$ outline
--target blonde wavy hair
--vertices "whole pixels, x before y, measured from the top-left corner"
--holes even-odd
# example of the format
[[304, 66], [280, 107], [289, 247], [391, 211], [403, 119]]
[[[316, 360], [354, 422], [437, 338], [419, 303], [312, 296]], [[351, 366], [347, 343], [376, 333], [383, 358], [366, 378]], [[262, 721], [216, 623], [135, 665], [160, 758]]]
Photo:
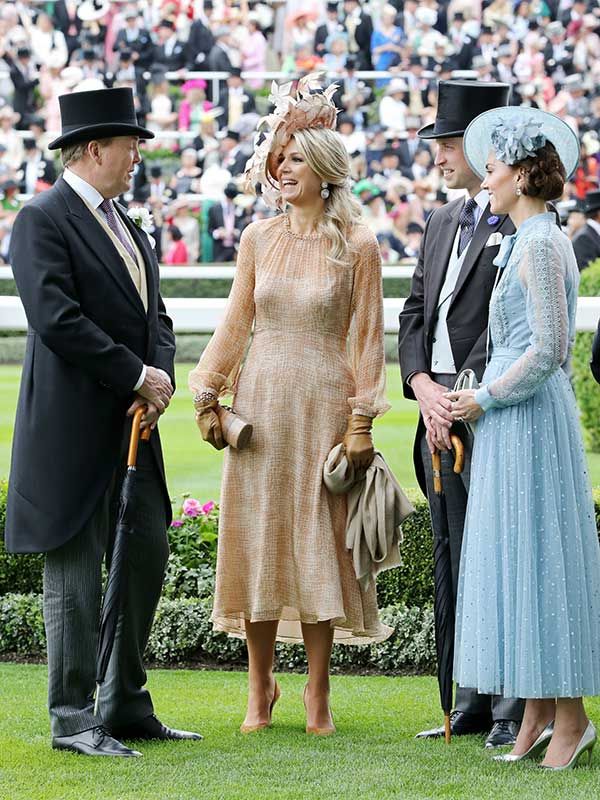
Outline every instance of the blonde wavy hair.
[[362, 207], [351, 191], [349, 181], [351, 169], [350, 160], [345, 146], [339, 134], [329, 128], [308, 128], [293, 132], [293, 137], [297, 147], [309, 166], [321, 180], [328, 182], [329, 196], [325, 201], [324, 213], [318, 225], [318, 231], [324, 235], [329, 242], [330, 246], [327, 258], [333, 264], [347, 266], [356, 253], [348, 242], [352, 227], [362, 220]]

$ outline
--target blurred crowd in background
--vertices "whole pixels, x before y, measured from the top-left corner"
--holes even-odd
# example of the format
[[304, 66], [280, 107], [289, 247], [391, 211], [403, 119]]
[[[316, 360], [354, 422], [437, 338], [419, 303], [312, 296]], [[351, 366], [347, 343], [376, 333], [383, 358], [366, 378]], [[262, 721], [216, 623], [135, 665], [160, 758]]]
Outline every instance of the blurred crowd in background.
[[12, 220], [26, 198], [51, 186], [61, 171], [60, 159], [46, 147], [60, 130], [59, 94], [115, 86], [129, 86], [133, 90], [140, 123], [153, 130], [157, 137], [143, 144], [143, 160], [136, 170], [132, 192], [123, 198], [128, 205], [145, 205], [153, 214], [159, 261], [176, 264], [234, 261], [241, 230], [250, 221], [271, 213], [261, 200], [243, 192], [243, 170], [253, 148], [257, 122], [268, 110], [272, 73], [300, 74], [324, 70], [327, 81], [340, 84], [334, 100], [339, 108], [338, 126], [352, 161], [355, 193], [362, 199], [367, 221], [379, 238], [385, 263], [415, 259], [428, 213], [451, 198], [434, 163], [434, 145], [416, 137], [419, 128], [435, 119], [436, 85], [440, 79], [502, 80], [513, 85], [512, 100], [561, 115], [578, 134], [582, 145], [580, 166], [557, 206], [571, 236], [585, 223], [584, 195], [600, 188], [600, 3], [596, 0], [343, 0], [151, 0], [20, 1], [0, 2], [0, 257], [6, 261]]

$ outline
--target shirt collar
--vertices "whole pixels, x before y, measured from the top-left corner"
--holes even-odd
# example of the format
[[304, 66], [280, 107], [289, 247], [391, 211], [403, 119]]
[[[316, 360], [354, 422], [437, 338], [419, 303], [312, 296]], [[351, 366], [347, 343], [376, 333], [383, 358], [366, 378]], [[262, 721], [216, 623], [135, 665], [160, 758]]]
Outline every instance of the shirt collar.
[[105, 198], [90, 184], [67, 167], [65, 168], [62, 176], [66, 183], [84, 200], [95, 209], [99, 207]]

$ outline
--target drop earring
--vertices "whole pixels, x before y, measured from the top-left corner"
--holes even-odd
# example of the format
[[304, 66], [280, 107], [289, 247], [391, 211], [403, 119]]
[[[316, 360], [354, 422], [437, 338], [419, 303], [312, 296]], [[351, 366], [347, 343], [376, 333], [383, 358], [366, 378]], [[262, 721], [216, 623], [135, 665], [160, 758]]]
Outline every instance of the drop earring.
[[321, 198], [326, 199], [330, 196], [330, 192], [329, 189], [328, 184], [326, 181], [322, 181], [321, 184], [321, 193], [320, 191]]
[[515, 193], [517, 197], [520, 197], [522, 195], [522, 191], [520, 187], [518, 185], [515, 192]]

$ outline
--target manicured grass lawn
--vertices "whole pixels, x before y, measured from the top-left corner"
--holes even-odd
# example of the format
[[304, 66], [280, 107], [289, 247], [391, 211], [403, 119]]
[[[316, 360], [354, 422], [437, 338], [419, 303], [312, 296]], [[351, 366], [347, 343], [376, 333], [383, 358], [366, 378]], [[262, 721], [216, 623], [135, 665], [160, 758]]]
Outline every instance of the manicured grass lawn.
[[[218, 499], [223, 454], [214, 450], [202, 441], [193, 421], [190, 396], [187, 387], [187, 375], [192, 365], [177, 364], [178, 390], [166, 414], [161, 421], [161, 434], [166, 460], [167, 473], [172, 497], [186, 491], [203, 500]], [[412, 460], [412, 447], [417, 418], [417, 403], [403, 399], [398, 366], [393, 365], [388, 368], [388, 399], [393, 408], [375, 423], [375, 438], [377, 447], [381, 449], [403, 488], [417, 487]], [[20, 366], [0, 366], [0, 478], [9, 476], [10, 449], [20, 374]], [[600, 454], [587, 454], [593, 486], [600, 486]]]
[[[305, 676], [281, 675], [282, 698], [276, 709], [272, 729], [246, 737], [237, 732], [244, 712], [246, 677], [239, 672], [149, 671], [149, 683], [159, 715], [169, 723], [202, 731], [206, 738], [202, 743], [147, 743], [138, 745], [145, 757], [133, 760], [92, 759], [51, 751], [45, 706], [46, 670], [43, 666], [0, 664], [0, 798], [4, 800], [329, 800], [347, 798], [367, 800], [431, 800], [438, 797], [453, 800], [568, 800], [598, 797], [600, 754], [595, 752], [591, 768], [583, 767], [571, 772], [548, 774], [536, 769], [533, 764], [510, 766], [495, 764], [484, 751], [482, 737], [455, 739], [449, 748], [441, 741], [414, 741], [414, 732], [438, 720], [436, 684], [434, 678], [340, 677], [333, 678], [333, 708], [339, 733], [333, 738], [306, 738], [301, 695]], [[600, 722], [600, 701], [587, 704], [592, 717]]]

